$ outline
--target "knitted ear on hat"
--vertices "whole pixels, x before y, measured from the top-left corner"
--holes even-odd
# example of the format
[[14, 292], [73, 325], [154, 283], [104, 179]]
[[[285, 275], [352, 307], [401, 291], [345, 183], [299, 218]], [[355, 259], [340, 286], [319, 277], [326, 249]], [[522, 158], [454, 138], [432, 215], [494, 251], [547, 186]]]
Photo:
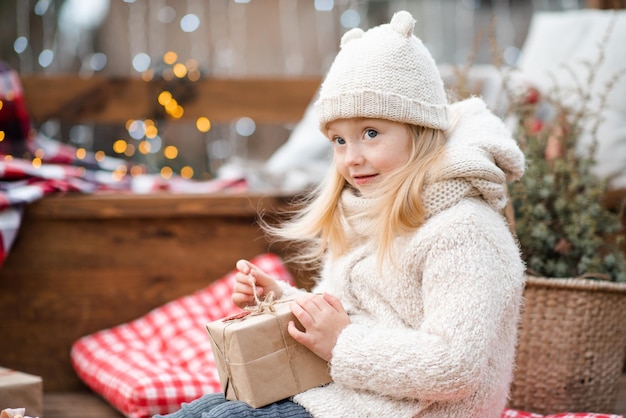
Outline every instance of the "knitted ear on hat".
[[413, 34], [415, 21], [409, 12], [401, 11], [393, 15], [390, 23], [375, 27], [365, 32], [358, 28], [350, 30], [342, 37], [339, 51], [321, 87], [319, 98], [315, 105], [321, 130], [326, 134], [326, 125], [333, 120], [356, 117], [379, 118], [444, 130], [450, 127], [447, 100], [442, 79], [434, 60], [421, 41]]
[[340, 44], [340, 47], [343, 48], [345, 44], [347, 44], [350, 40], [359, 38], [363, 36], [364, 32], [359, 28], [353, 28], [342, 36]]

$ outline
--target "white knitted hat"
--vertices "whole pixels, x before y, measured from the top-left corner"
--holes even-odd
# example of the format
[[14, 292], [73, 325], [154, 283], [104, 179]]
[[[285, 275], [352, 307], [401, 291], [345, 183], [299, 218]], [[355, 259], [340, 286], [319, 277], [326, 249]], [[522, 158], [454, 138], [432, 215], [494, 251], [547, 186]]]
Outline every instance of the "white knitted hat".
[[357, 27], [344, 34], [341, 40], [341, 47], [321, 87], [319, 98], [315, 104], [321, 130], [325, 133], [327, 123], [336, 119], [359, 117], [377, 118], [446, 130], [450, 126], [448, 105], [443, 82], [434, 60], [421, 41], [413, 33], [415, 20], [409, 12], [401, 11], [394, 14], [389, 24], [380, 25], [365, 32]]

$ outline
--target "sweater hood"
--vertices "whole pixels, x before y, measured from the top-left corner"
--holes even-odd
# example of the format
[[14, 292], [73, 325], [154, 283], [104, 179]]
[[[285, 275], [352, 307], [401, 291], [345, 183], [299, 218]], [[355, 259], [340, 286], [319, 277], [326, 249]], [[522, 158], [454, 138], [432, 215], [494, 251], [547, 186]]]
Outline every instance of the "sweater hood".
[[519, 180], [524, 172], [525, 162], [523, 153], [502, 120], [489, 111], [484, 101], [478, 98], [471, 98], [450, 105], [453, 126], [446, 132], [447, 140], [445, 155], [436, 172], [432, 173], [426, 182], [423, 198], [424, 203], [431, 216], [457, 203], [465, 197], [479, 197], [497, 210], [503, 209], [507, 201], [507, 182]]

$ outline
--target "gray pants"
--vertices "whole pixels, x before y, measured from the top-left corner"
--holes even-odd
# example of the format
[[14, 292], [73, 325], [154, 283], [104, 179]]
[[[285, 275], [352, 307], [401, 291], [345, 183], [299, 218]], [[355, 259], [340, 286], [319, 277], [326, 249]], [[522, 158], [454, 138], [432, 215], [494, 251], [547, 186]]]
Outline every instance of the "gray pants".
[[227, 401], [222, 393], [206, 395], [190, 403], [182, 403], [180, 411], [165, 415], [156, 415], [152, 418], [222, 418], [227, 417], [250, 418], [312, 418], [312, 416], [301, 406], [287, 399], [256, 409], [241, 401]]

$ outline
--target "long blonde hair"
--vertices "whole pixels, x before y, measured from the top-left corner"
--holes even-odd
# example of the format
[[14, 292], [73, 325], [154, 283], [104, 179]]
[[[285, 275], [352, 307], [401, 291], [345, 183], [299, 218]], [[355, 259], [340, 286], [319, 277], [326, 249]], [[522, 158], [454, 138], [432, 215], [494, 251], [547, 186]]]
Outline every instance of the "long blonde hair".
[[[376, 189], [381, 193], [367, 210], [366, 216], [376, 220], [372, 238], [377, 243], [379, 267], [385, 258], [391, 259], [393, 243], [396, 237], [416, 230], [424, 224], [427, 214], [420, 196], [428, 176], [434, 175], [437, 164], [442, 156], [446, 138], [443, 131], [412, 125], [406, 125], [412, 138], [408, 162], [394, 172]], [[327, 252], [332, 257], [337, 257], [347, 252], [353, 243], [347, 242], [339, 209], [339, 203], [342, 192], [346, 187], [351, 187], [335, 167], [334, 162], [326, 178], [311, 193], [296, 203], [301, 209], [293, 213], [290, 219], [277, 226], [263, 225], [264, 229], [278, 241], [297, 242], [302, 244], [296, 253], [291, 255], [291, 260], [307, 265], [318, 266]]]

